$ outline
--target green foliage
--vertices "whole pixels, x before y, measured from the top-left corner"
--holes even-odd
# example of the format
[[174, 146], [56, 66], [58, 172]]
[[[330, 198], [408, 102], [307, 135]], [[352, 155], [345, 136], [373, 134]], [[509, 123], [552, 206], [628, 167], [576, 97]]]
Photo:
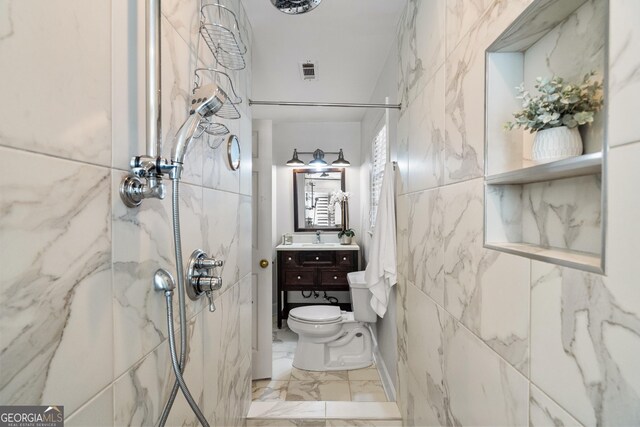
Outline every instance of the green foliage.
[[344, 229], [346, 230], [341, 230], [338, 234], [338, 238], [341, 238], [342, 236], [353, 237], [355, 236], [355, 233], [353, 229]]
[[505, 130], [510, 130], [516, 127], [522, 128], [532, 133], [541, 130], [563, 126], [571, 128], [593, 122], [595, 113], [600, 110], [603, 104], [602, 93], [602, 83], [597, 81], [592, 82], [591, 78], [596, 73], [590, 72], [584, 76], [583, 82], [579, 84], [571, 83], [565, 83], [563, 79], [555, 76], [551, 79], [537, 77], [535, 87], [540, 94], [534, 97], [524, 88], [524, 83], [516, 88], [518, 92], [517, 99], [521, 99], [523, 109], [512, 114], [516, 120], [504, 124]]

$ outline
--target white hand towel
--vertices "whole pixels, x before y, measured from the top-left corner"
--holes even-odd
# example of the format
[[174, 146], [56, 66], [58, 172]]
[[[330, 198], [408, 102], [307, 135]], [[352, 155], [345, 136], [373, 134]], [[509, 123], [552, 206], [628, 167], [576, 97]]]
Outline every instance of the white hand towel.
[[392, 163], [387, 163], [385, 167], [375, 225], [369, 255], [369, 261], [365, 271], [365, 281], [372, 294], [370, 305], [381, 318], [386, 313], [390, 291], [397, 281], [396, 232], [395, 200], [394, 196], [395, 178]]

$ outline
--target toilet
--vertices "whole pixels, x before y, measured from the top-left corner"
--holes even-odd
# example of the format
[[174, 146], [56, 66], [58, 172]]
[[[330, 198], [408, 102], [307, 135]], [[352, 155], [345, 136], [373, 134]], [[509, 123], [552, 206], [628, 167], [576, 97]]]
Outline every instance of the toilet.
[[370, 366], [373, 362], [372, 338], [368, 325], [377, 321], [377, 315], [372, 309], [369, 303], [371, 296], [364, 279], [364, 270], [347, 274], [350, 290], [353, 312], [341, 311], [338, 306], [330, 305], [313, 305], [294, 308], [289, 313], [287, 322], [290, 329], [297, 334], [299, 338], [293, 362], [293, 366], [299, 369], [314, 371], [343, 370], [357, 369]]

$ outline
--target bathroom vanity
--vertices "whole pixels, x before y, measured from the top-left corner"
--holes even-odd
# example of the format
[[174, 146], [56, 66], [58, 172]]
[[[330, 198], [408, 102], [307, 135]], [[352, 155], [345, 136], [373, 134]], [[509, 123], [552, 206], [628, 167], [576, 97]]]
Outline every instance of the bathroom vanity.
[[[315, 244], [311, 243], [295, 243], [288, 245], [280, 245], [276, 247], [277, 253], [277, 325], [280, 329], [282, 325], [282, 319], [287, 318], [289, 310], [298, 306], [309, 305], [304, 303], [287, 303], [287, 291], [349, 291], [347, 276], [348, 272], [357, 271], [359, 266], [359, 246], [354, 244], [350, 245], [343, 245], [336, 243]], [[351, 303], [339, 304], [342, 310], [351, 310]]]

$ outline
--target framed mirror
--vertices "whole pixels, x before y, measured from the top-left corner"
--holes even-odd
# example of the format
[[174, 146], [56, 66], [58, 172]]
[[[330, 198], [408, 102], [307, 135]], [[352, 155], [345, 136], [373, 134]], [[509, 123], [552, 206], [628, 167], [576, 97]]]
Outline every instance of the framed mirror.
[[236, 135], [230, 135], [227, 140], [227, 147], [228, 163], [231, 170], [237, 170], [240, 166], [240, 157], [241, 159], [240, 146], [239, 141]]
[[337, 231], [341, 229], [342, 214], [339, 203], [334, 209], [330, 209], [329, 202], [332, 192], [340, 190], [345, 191], [345, 173], [344, 168], [326, 168], [322, 170], [308, 169], [293, 169], [294, 228], [296, 232], [323, 230], [324, 231]]

